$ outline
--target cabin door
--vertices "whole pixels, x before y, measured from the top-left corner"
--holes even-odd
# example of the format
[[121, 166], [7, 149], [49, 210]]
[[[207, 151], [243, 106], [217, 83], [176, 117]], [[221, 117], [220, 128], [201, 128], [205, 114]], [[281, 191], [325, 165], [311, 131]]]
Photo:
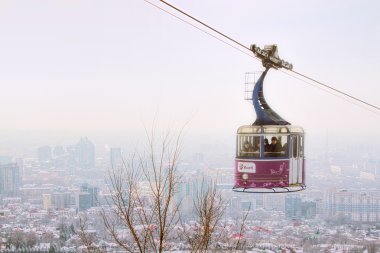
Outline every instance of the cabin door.
[[298, 157], [297, 162], [298, 166], [298, 172], [297, 170], [298, 178], [297, 183], [303, 183], [303, 161], [304, 153], [303, 140], [303, 136], [297, 136], [298, 140]]
[[290, 149], [291, 147], [290, 154], [290, 159], [289, 184], [293, 184], [297, 183], [298, 176], [299, 158], [298, 153], [299, 148], [298, 143], [298, 139], [296, 135], [291, 135], [291, 144]]

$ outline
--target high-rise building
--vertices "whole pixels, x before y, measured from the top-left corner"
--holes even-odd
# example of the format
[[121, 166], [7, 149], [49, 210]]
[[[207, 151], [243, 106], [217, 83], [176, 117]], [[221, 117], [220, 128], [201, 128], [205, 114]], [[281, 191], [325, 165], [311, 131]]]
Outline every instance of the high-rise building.
[[66, 148], [68, 155], [68, 161], [71, 166], [78, 167], [84, 169], [91, 169], [95, 167], [95, 148], [93, 143], [86, 137], [82, 138], [81, 138], [79, 142], [75, 145], [71, 145]]
[[111, 168], [118, 168], [122, 166], [123, 162], [121, 150], [120, 148], [111, 148], [110, 151], [110, 164]]
[[91, 195], [89, 193], [85, 192], [78, 192], [77, 197], [77, 206], [80, 211], [86, 210], [92, 207], [91, 202]]
[[76, 146], [75, 155], [75, 160], [78, 166], [85, 169], [91, 169], [95, 167], [95, 148], [93, 143], [86, 137], [82, 138], [81, 138], [79, 142]]
[[43, 202], [43, 206], [44, 210], [49, 210], [52, 206], [52, 194], [49, 194], [45, 193], [47, 194], [42, 194]]
[[71, 194], [68, 192], [63, 192], [59, 191], [61, 192], [54, 192], [52, 196], [52, 201], [56, 210], [61, 210], [66, 208], [70, 208], [71, 204]]
[[37, 151], [38, 156], [38, 160], [41, 162], [50, 161], [52, 157], [52, 155], [51, 148], [48, 146], [41, 146], [43, 147], [39, 147]]
[[362, 222], [369, 223], [380, 222], [380, 191], [369, 191], [343, 190], [339, 191], [335, 190], [331, 190], [328, 194], [328, 201], [327, 205], [328, 209], [328, 215], [333, 218], [344, 218], [349, 221], [356, 222]]
[[298, 195], [290, 195], [285, 197], [285, 214], [287, 218], [301, 218], [302, 216], [302, 205], [301, 207], [302, 200], [300, 196]]
[[65, 150], [64, 150], [63, 146], [58, 145], [60, 146], [55, 146], [53, 151], [53, 155], [56, 157], [59, 157], [65, 154]]
[[19, 191], [20, 185], [21, 184], [19, 167], [16, 163], [13, 163], [9, 164], [4, 164], [0, 165], [0, 194], [5, 194], [13, 196], [17, 195]]
[[263, 197], [263, 205], [264, 209], [269, 210], [284, 211], [285, 207], [285, 196], [282, 194], [264, 194]]
[[98, 205], [98, 188], [96, 187], [90, 186], [87, 184], [82, 184], [80, 190], [83, 196], [84, 196], [83, 199], [84, 200], [88, 202], [89, 203], [84, 206], [93, 207]]
[[3, 155], [1, 156], [0, 157], [0, 165], [8, 164], [12, 163], [12, 157], [10, 156]]
[[298, 219], [303, 218], [310, 219], [315, 218], [316, 215], [317, 205], [316, 201], [306, 198], [304, 198], [299, 195], [289, 195], [285, 197], [285, 216], [288, 218]]
[[24, 162], [23, 158], [17, 158], [16, 157], [15, 162], [19, 168], [19, 171], [20, 181], [21, 183], [24, 173]]
[[[176, 186], [174, 200], [174, 205], [180, 204], [181, 213], [185, 216], [189, 216], [194, 215], [194, 203], [196, 203], [200, 195], [204, 194], [209, 188], [212, 181], [201, 177], [198, 175], [189, 175], [179, 182]], [[168, 172], [164, 172], [165, 175]]]

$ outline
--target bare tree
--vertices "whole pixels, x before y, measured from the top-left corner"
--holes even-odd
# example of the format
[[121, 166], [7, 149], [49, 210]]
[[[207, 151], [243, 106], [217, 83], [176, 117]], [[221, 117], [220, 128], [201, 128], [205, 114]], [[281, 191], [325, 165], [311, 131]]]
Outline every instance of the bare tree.
[[25, 234], [25, 243], [27, 248], [31, 248], [35, 246], [37, 243], [37, 237], [35, 232], [29, 232]]
[[220, 233], [215, 233], [225, 212], [225, 206], [221, 194], [217, 192], [215, 185], [210, 182], [208, 183], [203, 182], [200, 190], [194, 202], [194, 212], [196, 219], [196, 224], [190, 226], [182, 222], [183, 231], [182, 236], [187, 242], [191, 252], [206, 252], [215, 246], [216, 241], [220, 238]]
[[79, 229], [78, 233], [80, 240], [84, 245], [86, 248], [87, 253], [100, 253], [103, 251], [95, 244], [96, 238], [92, 235], [86, 231], [87, 223], [87, 217], [85, 216], [83, 216], [79, 218]]
[[[181, 151], [182, 143], [182, 128], [176, 136], [168, 132], [158, 140], [154, 129], [147, 135], [148, 142], [144, 153], [135, 152], [129, 159], [123, 161], [123, 166], [111, 168], [107, 179], [111, 194], [109, 201], [109, 207], [102, 209], [101, 214], [106, 230], [114, 241], [124, 250], [128, 252], [162, 252], [169, 249], [174, 239], [185, 239], [188, 248], [192, 252], [204, 252], [217, 249], [221, 241], [225, 242], [229, 250], [241, 250], [244, 244], [241, 237], [231, 240], [231, 235], [226, 227], [227, 223], [221, 222], [224, 214], [226, 205], [216, 187], [211, 182], [207, 184], [203, 183], [194, 202], [194, 212], [197, 222], [196, 226], [190, 227], [181, 220], [182, 226], [177, 226], [180, 220], [180, 200], [175, 195], [180, 183], [181, 178], [177, 170], [177, 165]], [[94, 245], [85, 233], [81, 233], [82, 243], [88, 246]], [[239, 227], [239, 235], [243, 235], [247, 215], [242, 218], [242, 223]], [[81, 231], [85, 231], [83, 226]]]
[[16, 249], [16, 250], [25, 246], [24, 237], [24, 233], [22, 231], [16, 230], [17, 231], [12, 231], [12, 233], [10, 235], [8, 240], [10, 244], [12, 244]]
[[239, 227], [238, 234], [235, 244], [233, 244], [233, 252], [239, 251], [244, 249], [246, 245], [246, 240], [244, 236], [245, 232], [246, 234], [247, 227], [246, 225], [247, 219], [251, 209], [251, 204], [245, 214], [244, 212], [241, 221], [238, 225]]
[[245, 212], [237, 224], [236, 229], [231, 230], [229, 227], [228, 222], [223, 221], [227, 203], [223, 199], [220, 192], [217, 192], [216, 183], [214, 182], [203, 183], [194, 203], [194, 214], [196, 218], [196, 223], [191, 225], [182, 222], [183, 231], [182, 236], [188, 244], [190, 252], [208, 252], [212, 250], [227, 250], [231, 252], [243, 251], [246, 247], [246, 241], [244, 236], [247, 227], [246, 224], [250, 209], [250, 206], [247, 212]]
[[161, 140], [156, 140], [157, 135], [153, 127], [151, 132], [147, 134], [148, 143], [145, 154], [136, 152], [130, 159], [124, 161], [124, 165], [120, 168], [112, 168], [108, 177], [112, 198], [109, 204], [112, 206], [112, 212], [103, 208], [102, 215], [105, 226], [111, 236], [117, 243], [121, 247], [128, 252], [145, 252], [150, 251], [159, 252], [163, 252], [179, 219], [178, 207], [179, 203], [174, 202], [174, 195], [179, 179], [177, 171], [177, 165], [180, 154], [182, 142], [182, 128], [178, 135], [166, 133]]

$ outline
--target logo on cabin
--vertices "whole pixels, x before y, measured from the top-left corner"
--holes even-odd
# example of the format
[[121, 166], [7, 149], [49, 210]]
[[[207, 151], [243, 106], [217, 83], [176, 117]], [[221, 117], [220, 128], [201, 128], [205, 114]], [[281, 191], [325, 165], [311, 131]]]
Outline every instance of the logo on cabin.
[[243, 162], [238, 162], [237, 166], [238, 170], [238, 172], [255, 173], [256, 173], [256, 168], [255, 163]]

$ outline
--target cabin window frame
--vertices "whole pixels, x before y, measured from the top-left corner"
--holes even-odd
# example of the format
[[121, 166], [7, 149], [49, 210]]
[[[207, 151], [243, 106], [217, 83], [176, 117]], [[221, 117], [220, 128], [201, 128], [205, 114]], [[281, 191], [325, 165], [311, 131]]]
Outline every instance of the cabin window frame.
[[[260, 159], [289, 159], [290, 154], [289, 150], [290, 146], [289, 144], [290, 140], [290, 133], [282, 134], [270, 134], [272, 135], [264, 134], [256, 134], [248, 133], [246, 134], [237, 134], [236, 145], [236, 152], [235, 154], [237, 158]], [[281, 156], [270, 156], [265, 153], [264, 144], [264, 139], [269, 136], [276, 136], [277, 138], [281, 138], [283, 142], [285, 136], [285, 143], [281, 144], [283, 149], [285, 144], [287, 145], [286, 149], [281, 151]], [[242, 151], [244, 143], [247, 141], [253, 146], [258, 140], [260, 144], [259, 151], [254, 151], [253, 155], [250, 155], [250, 153], [246, 153], [246, 156], [243, 152], [247, 151]], [[270, 141], [268, 140], [268, 141], [270, 145]]]

